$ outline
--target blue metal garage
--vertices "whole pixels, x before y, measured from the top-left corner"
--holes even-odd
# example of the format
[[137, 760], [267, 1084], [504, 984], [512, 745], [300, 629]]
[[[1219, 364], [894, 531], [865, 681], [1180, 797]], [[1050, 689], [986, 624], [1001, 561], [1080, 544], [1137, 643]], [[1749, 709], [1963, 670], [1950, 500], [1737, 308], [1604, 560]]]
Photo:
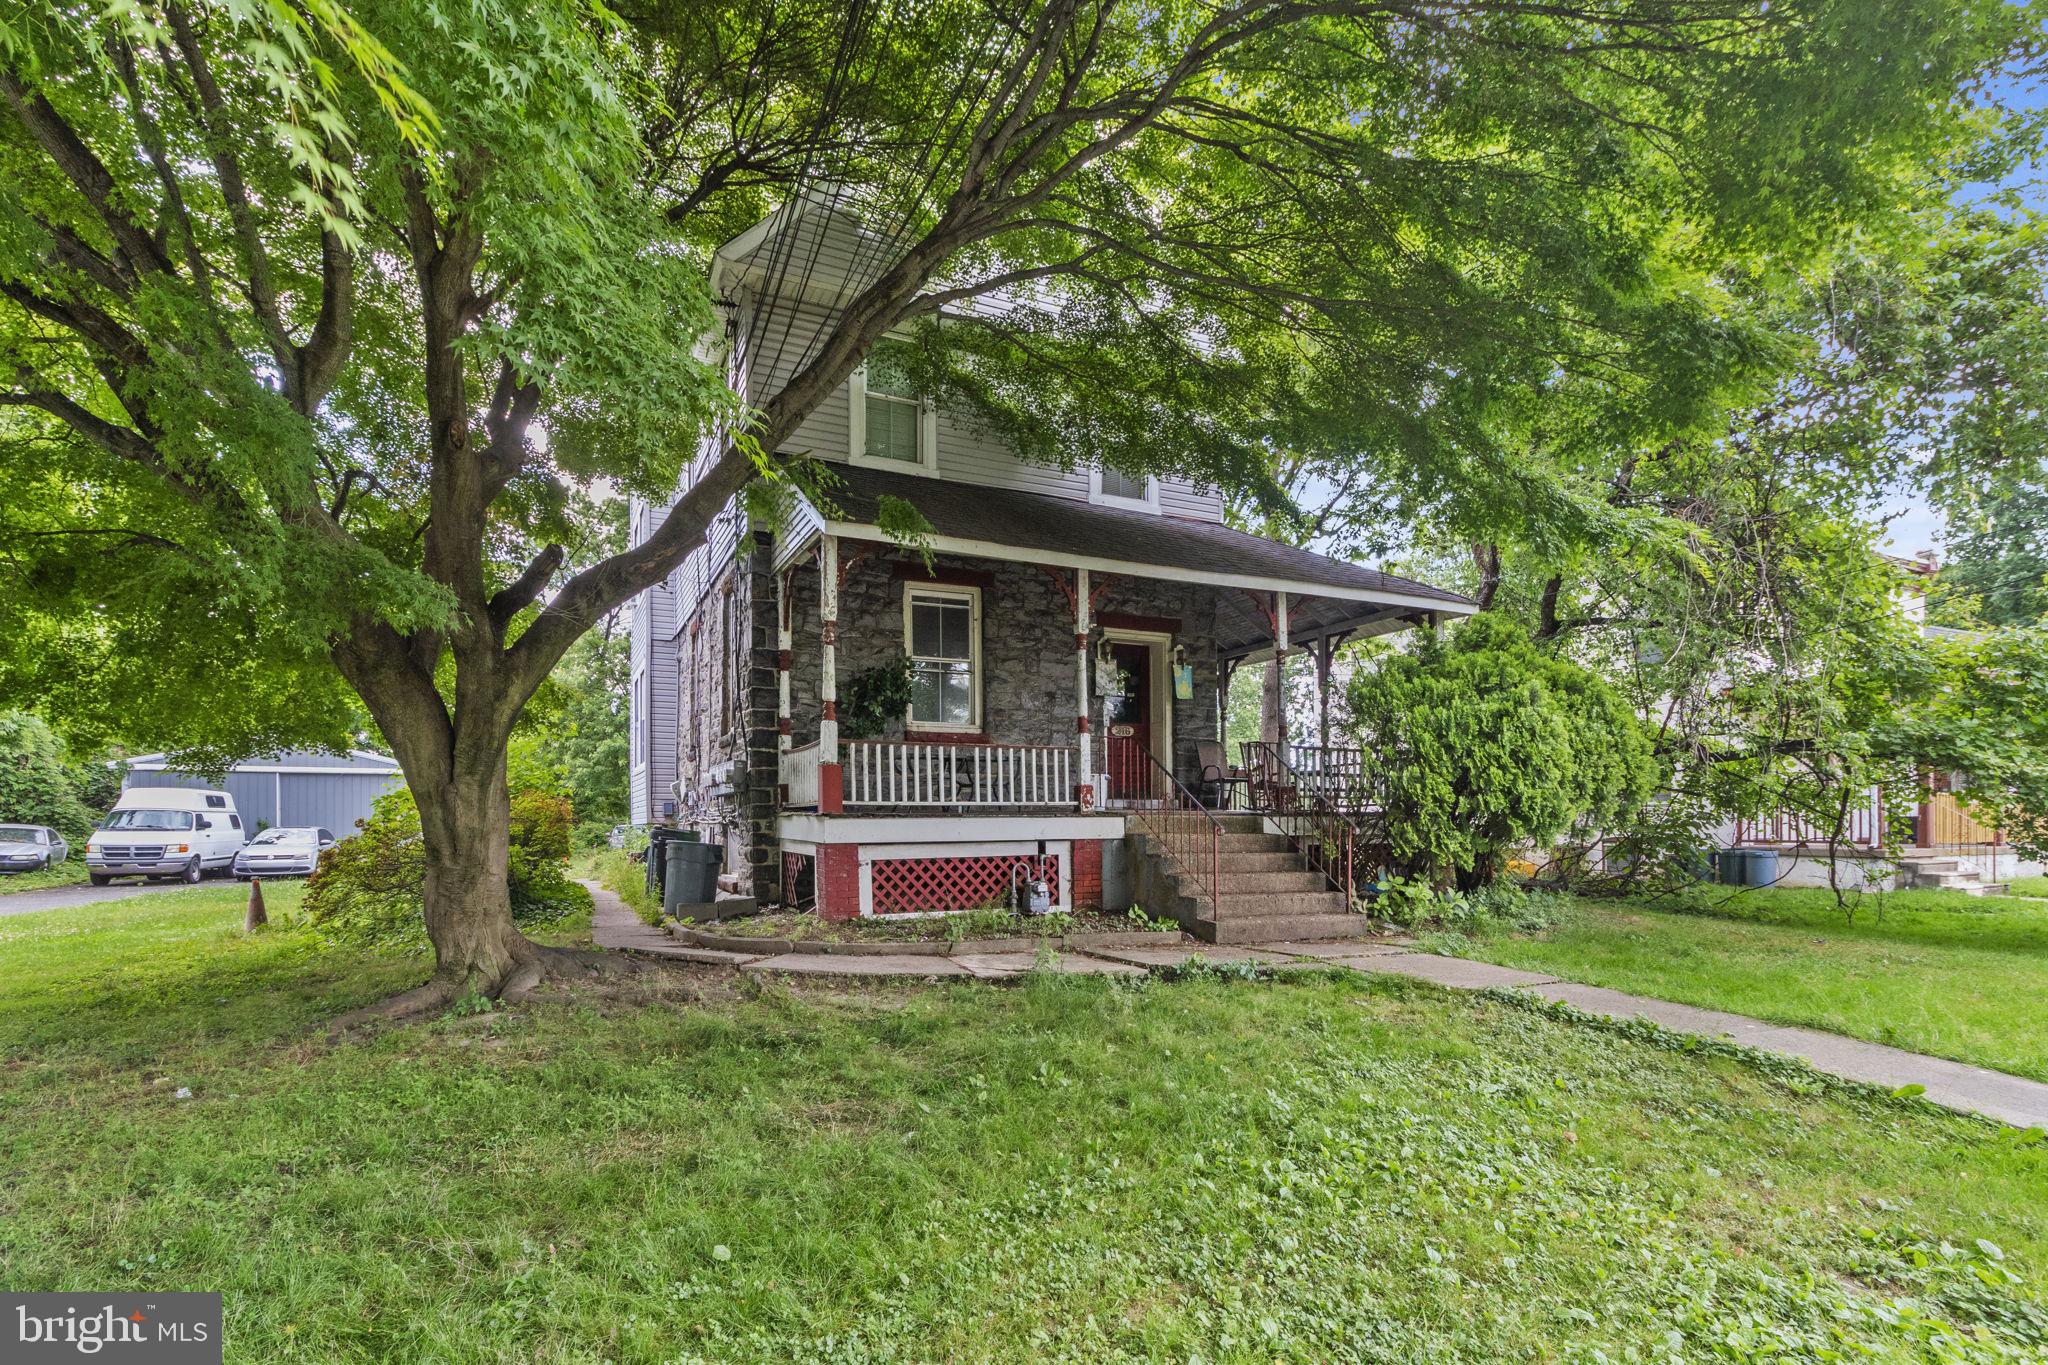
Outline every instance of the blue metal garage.
[[373, 751], [353, 750], [343, 755], [291, 750], [279, 755], [246, 760], [231, 767], [223, 784], [165, 766], [165, 754], [144, 755], [130, 761], [123, 786], [130, 787], [195, 787], [225, 790], [234, 800], [246, 828], [252, 833], [266, 827], [325, 827], [341, 838], [355, 833], [356, 822], [369, 816], [374, 799], [404, 782], [396, 760]]

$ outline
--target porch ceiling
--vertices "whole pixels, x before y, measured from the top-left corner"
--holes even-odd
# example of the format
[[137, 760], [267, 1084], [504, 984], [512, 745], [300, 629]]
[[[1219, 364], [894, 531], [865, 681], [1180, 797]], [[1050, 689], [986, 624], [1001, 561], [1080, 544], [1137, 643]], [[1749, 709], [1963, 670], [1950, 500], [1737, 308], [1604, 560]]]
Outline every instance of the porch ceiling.
[[831, 493], [839, 516], [831, 521], [820, 517], [800, 539], [822, 531], [857, 539], [882, 539], [875, 526], [882, 497], [896, 497], [914, 506], [934, 528], [933, 548], [941, 552], [1022, 562], [1074, 566], [1138, 577], [1186, 580], [1190, 575], [1230, 590], [1219, 594], [1218, 645], [1222, 658], [1252, 658], [1271, 651], [1275, 640], [1257, 593], [1284, 591], [1290, 595], [1290, 642], [1299, 645], [1329, 634], [1378, 634], [1396, 631], [1434, 616], [1464, 616], [1478, 610], [1475, 602], [1460, 594], [1208, 522], [1109, 507], [1018, 490], [959, 483], [856, 466], [834, 465], [841, 482]]

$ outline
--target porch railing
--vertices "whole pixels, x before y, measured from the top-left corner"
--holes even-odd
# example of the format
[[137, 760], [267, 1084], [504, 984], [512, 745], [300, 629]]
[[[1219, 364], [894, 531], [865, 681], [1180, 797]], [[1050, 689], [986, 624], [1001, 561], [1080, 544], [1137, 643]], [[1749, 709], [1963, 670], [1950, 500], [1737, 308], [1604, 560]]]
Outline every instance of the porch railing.
[[820, 799], [820, 751], [817, 742], [781, 752], [779, 764], [779, 780], [783, 788], [783, 804], [792, 807], [817, 807]]
[[1212, 918], [1220, 914], [1222, 898], [1221, 863], [1223, 827], [1215, 814], [1204, 805], [1140, 744], [1111, 745], [1108, 754], [1111, 798], [1119, 804], [1128, 822], [1157, 840], [1165, 856], [1182, 870], [1199, 897], [1209, 900]]
[[973, 744], [926, 744], [907, 741], [854, 741], [845, 745], [845, 805], [916, 807], [1060, 807], [1076, 803], [1075, 753], [1064, 746]]
[[1353, 747], [1301, 745], [1282, 746], [1265, 740], [1241, 743], [1244, 798], [1252, 810], [1287, 810], [1301, 805], [1341, 811], [1372, 811], [1381, 805], [1366, 765], [1365, 750]]
[[[1828, 827], [1793, 811], [1782, 810], [1754, 819], [1737, 819], [1735, 841], [1737, 845], [1761, 844], [1822, 845], [1829, 843], [1831, 831]], [[1885, 839], [1884, 806], [1881, 789], [1873, 788], [1849, 809], [1840, 840], [1843, 844], [1873, 848], [1883, 846]]]

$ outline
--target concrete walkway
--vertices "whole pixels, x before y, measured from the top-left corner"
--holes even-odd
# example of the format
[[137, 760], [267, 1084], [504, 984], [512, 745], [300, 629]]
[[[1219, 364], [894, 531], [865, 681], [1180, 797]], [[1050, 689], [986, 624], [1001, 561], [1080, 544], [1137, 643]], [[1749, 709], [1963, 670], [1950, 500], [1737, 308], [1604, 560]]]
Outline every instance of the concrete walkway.
[[[1820, 1073], [1891, 1089], [1917, 1084], [1925, 1087], [1925, 1099], [1954, 1110], [1981, 1115], [2018, 1127], [2048, 1126], [2048, 1084], [1978, 1067], [1810, 1029], [1770, 1024], [1753, 1018], [1570, 982], [1539, 973], [1363, 942], [1276, 943], [1229, 946], [1207, 944], [1064, 953], [1051, 963], [1053, 971], [1082, 974], [1133, 974], [1182, 964], [1197, 957], [1209, 962], [1252, 961], [1279, 969], [1333, 967], [1416, 978], [1454, 989], [1516, 988], [1596, 1014], [1617, 1018], [1643, 1017], [1677, 1033], [1720, 1039], [1804, 1060]], [[802, 953], [750, 954], [686, 947], [643, 921], [613, 894], [588, 882], [596, 901], [592, 935], [598, 945], [680, 962], [796, 976], [1007, 979], [1024, 974], [1038, 965], [1034, 954], [940, 956], [905, 954], [855, 956]]]

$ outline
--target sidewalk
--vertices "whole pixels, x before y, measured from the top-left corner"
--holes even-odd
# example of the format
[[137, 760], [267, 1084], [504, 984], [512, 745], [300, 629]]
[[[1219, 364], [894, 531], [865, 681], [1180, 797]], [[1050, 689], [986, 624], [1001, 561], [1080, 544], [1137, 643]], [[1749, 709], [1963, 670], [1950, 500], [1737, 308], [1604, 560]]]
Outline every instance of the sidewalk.
[[[1179, 965], [1197, 957], [1209, 962], [1252, 961], [1280, 969], [1332, 967], [1417, 978], [1454, 989], [1516, 988], [1602, 1016], [1646, 1018], [1674, 1032], [1718, 1039], [1802, 1059], [1822, 1073], [1892, 1089], [1918, 1083], [1931, 1102], [2019, 1127], [2048, 1126], [2048, 1084], [1978, 1067], [1810, 1029], [1770, 1024], [1753, 1018], [1568, 982], [1543, 974], [1383, 945], [1280, 942], [1234, 946], [1200, 945], [1062, 954], [1050, 964], [1054, 971], [1081, 974], [1132, 974]], [[613, 894], [588, 882], [596, 901], [592, 936], [599, 946], [682, 962], [767, 973], [814, 976], [1003, 979], [1018, 976], [1038, 966], [1035, 954], [942, 957], [906, 954], [855, 956], [796, 953], [756, 955], [686, 947], [645, 923]]]

